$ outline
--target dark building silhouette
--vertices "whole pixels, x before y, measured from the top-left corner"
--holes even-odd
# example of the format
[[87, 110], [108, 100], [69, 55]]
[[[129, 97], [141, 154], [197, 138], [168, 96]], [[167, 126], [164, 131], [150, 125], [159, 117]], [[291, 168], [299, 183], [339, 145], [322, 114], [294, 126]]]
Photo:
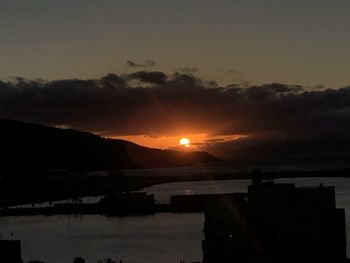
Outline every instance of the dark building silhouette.
[[0, 240], [0, 262], [13, 263], [23, 263], [22, 257], [21, 254], [21, 241], [17, 240]]
[[78, 257], [74, 258], [74, 261], [72, 262], [77, 263], [85, 263], [86, 262], [84, 258]]
[[[109, 259], [99, 260], [98, 263], [117, 263], [115, 261], [111, 261], [113, 260], [111, 259], [107, 258]], [[122, 263], [122, 261], [119, 262]]]
[[226, 262], [292, 262], [296, 263], [331, 262], [346, 262], [346, 246], [345, 213], [344, 209], [337, 209], [335, 203], [335, 192], [334, 187], [326, 187], [322, 185], [318, 187], [298, 188], [293, 184], [280, 184], [256, 182], [248, 187], [248, 196], [239, 194], [234, 198], [222, 200], [213, 200], [207, 204], [205, 211], [204, 238], [203, 245], [203, 263]]

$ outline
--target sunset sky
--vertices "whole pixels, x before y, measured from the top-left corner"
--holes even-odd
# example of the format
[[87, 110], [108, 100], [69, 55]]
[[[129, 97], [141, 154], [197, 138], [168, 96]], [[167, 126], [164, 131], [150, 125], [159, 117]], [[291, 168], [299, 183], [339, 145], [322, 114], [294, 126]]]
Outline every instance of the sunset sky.
[[153, 0], [116, 0], [62, 0], [58, 1], [36, 0], [32, 1], [20, 0], [2, 0], [0, 9], [1, 55], [1, 77], [21, 76], [27, 78], [41, 78], [47, 80], [73, 78], [97, 78], [109, 73], [117, 73], [132, 72], [125, 62], [129, 60], [139, 62], [149, 59], [156, 62], [155, 69], [170, 73], [181, 68], [196, 68], [200, 77], [227, 83], [234, 81], [247, 81], [254, 84], [277, 82], [307, 85], [324, 85], [328, 87], [340, 87], [348, 85], [348, 70], [350, 66], [350, 44], [349, 23], [350, 2], [346, 0], [265, 0], [228, 0], [224, 1], [198, 0], [179, 0], [175, 1]]
[[0, 11], [0, 80], [0, 117], [89, 131], [107, 137], [127, 139], [146, 146], [175, 149], [180, 138], [185, 137], [191, 139], [191, 148], [209, 150], [219, 146], [227, 151], [233, 147], [231, 143], [253, 140], [290, 140], [344, 135], [350, 127], [350, 89], [346, 88], [349, 84], [350, 54], [349, 50], [350, 0], [266, 0], [236, 1], [188, 0], [167, 1], [161, 0], [95, 1], [89, 0], [61, 1], [33, 0], [2, 0]]

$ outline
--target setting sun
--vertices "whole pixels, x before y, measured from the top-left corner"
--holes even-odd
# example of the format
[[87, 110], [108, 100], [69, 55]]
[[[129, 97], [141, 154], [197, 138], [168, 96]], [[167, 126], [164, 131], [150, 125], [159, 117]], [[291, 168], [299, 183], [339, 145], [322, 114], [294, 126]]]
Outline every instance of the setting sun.
[[190, 140], [187, 138], [181, 138], [179, 141], [179, 145], [181, 146], [190, 147]]

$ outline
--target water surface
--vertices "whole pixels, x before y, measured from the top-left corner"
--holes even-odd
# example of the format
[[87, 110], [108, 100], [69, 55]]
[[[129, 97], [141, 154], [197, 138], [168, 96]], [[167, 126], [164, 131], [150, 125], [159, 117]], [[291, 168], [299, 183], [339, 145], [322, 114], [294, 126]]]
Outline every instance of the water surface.
[[[155, 215], [130, 217], [109, 217], [94, 215], [72, 216], [35, 216], [13, 217], [0, 217], [0, 233], [3, 239], [9, 239], [13, 231], [14, 239], [22, 239], [22, 252], [24, 261], [39, 259], [49, 263], [58, 263], [73, 262], [74, 256], [80, 256], [86, 258], [88, 262], [94, 263], [100, 259], [109, 257], [117, 261], [122, 259], [124, 263], [148, 262], [157, 263], [177, 263], [183, 260], [190, 262], [202, 260], [201, 242], [203, 238], [203, 213], [186, 213], [180, 214], [160, 213]], [[149, 193], [154, 193], [158, 203], [167, 203], [171, 194], [193, 194], [216, 193], [245, 192], [250, 182], [249, 180], [231, 180], [223, 181], [187, 182], [158, 185], [145, 189]], [[336, 199], [338, 207], [346, 208], [347, 237], [348, 241], [348, 256], [350, 251], [350, 179], [344, 178], [297, 178], [295, 179], [280, 179], [275, 182], [294, 182], [298, 186], [316, 186], [322, 183], [326, 186], [331, 185], [336, 186]]]

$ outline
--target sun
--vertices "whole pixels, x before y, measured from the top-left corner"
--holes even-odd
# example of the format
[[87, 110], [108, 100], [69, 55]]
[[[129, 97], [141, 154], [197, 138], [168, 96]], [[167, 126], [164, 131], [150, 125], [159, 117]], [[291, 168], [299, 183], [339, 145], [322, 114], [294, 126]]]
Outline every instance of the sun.
[[187, 138], [181, 138], [179, 141], [179, 145], [182, 146], [186, 147], [190, 147], [190, 140]]

